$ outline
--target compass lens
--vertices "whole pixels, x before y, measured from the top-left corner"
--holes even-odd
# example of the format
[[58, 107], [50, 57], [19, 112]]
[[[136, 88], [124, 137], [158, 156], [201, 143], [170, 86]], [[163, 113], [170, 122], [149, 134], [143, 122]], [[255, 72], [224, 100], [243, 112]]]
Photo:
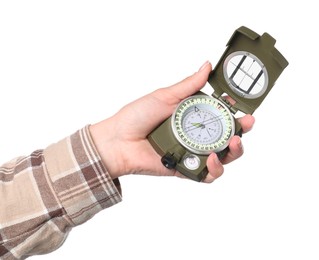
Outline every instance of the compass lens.
[[192, 154], [190, 155], [189, 155], [183, 160], [185, 167], [189, 169], [190, 170], [195, 170], [199, 168], [200, 164], [200, 160], [198, 156]]
[[267, 71], [265, 67], [261, 61], [255, 56], [248, 52], [234, 52], [227, 57], [224, 64], [224, 74], [225, 78], [232, 90], [238, 94], [247, 98], [256, 98], [262, 95], [266, 91], [268, 83], [268, 76]]

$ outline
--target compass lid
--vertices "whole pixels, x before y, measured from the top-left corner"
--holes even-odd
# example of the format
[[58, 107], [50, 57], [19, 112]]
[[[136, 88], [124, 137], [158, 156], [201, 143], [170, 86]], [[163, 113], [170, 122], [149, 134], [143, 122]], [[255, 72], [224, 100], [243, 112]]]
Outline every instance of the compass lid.
[[261, 36], [246, 27], [242, 26], [235, 31], [228, 42], [226, 50], [209, 76], [208, 81], [214, 90], [214, 97], [219, 98], [225, 93], [235, 100], [235, 104], [230, 108], [234, 112], [241, 111], [247, 114], [252, 114], [257, 109], [274, 85], [277, 79], [289, 63], [280, 52], [274, 47], [276, 40], [266, 32]]

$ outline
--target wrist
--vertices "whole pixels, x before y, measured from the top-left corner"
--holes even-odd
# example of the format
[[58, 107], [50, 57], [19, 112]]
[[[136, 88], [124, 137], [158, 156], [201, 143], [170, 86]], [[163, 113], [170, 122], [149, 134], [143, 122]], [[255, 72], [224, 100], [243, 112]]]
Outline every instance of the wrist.
[[100, 156], [103, 163], [112, 179], [115, 179], [125, 174], [124, 168], [122, 164], [123, 160], [122, 161], [120, 157], [121, 155], [119, 146], [117, 144], [116, 130], [112, 122], [114, 118], [109, 118], [102, 121], [92, 125], [90, 125], [89, 129], [92, 139], [97, 150]]

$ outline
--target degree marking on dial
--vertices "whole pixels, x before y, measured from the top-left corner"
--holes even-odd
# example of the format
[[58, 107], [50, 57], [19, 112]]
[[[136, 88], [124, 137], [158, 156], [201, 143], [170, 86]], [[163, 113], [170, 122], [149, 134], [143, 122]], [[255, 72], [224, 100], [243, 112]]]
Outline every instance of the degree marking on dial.
[[209, 131], [207, 130], [210, 128], [206, 128], [206, 130], [209, 136], [211, 137], [211, 135]]

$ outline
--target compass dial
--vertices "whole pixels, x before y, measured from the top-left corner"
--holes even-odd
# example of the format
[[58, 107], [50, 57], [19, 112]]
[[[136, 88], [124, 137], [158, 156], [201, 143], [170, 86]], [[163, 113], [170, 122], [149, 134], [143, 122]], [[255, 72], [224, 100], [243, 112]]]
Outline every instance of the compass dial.
[[180, 103], [172, 117], [172, 128], [175, 136], [182, 145], [189, 150], [197, 154], [209, 154], [212, 152], [218, 152], [224, 149], [228, 146], [229, 140], [234, 134], [234, 120], [232, 115], [228, 108], [219, 100], [206, 95], [198, 95], [187, 98]]

